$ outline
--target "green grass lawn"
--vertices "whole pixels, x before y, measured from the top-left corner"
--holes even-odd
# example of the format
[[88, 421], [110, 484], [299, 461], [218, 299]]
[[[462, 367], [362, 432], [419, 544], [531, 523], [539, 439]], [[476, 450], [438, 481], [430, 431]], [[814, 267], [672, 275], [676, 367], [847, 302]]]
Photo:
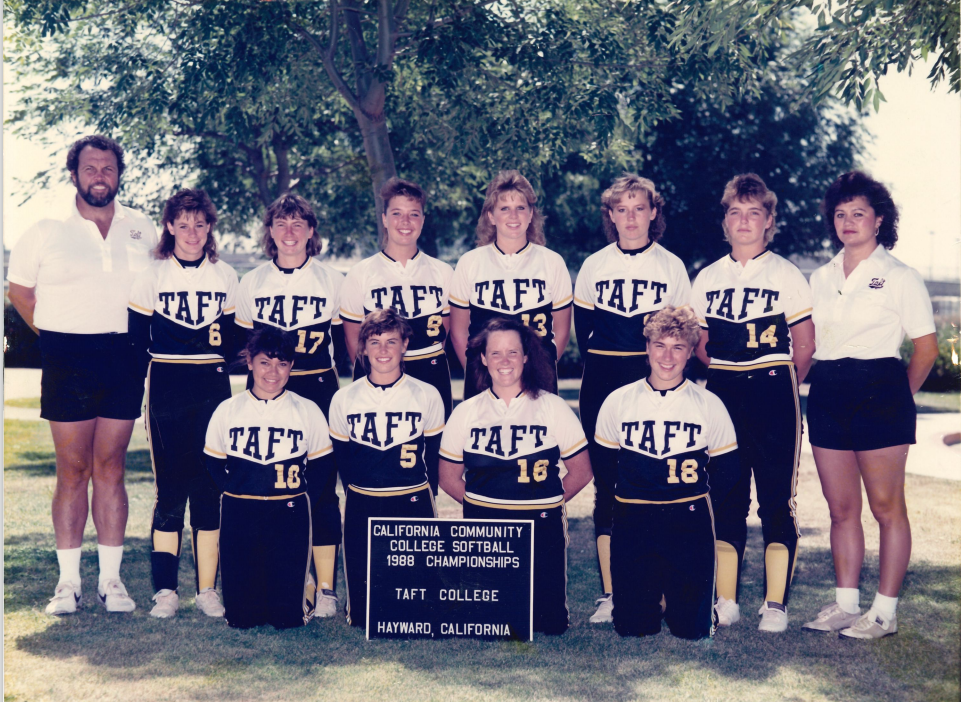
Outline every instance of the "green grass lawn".
[[[535, 636], [533, 644], [464, 641], [365, 641], [363, 633], [349, 628], [341, 618], [313, 622], [303, 629], [281, 632], [268, 628], [240, 632], [201, 615], [193, 606], [193, 581], [185, 552], [181, 577], [182, 609], [176, 620], [150, 619], [149, 527], [154, 488], [143, 428], [138, 425], [128, 456], [129, 525], [123, 575], [139, 609], [131, 615], [106, 615], [96, 600], [96, 550], [92, 525], [88, 524], [82, 567], [86, 600], [79, 614], [57, 620], [42, 613], [55, 585], [57, 568], [49, 509], [55, 474], [52, 443], [44, 421], [5, 421], [4, 472], [5, 589], [4, 594], [5, 700], [374, 700], [570, 700], [731, 700], [765, 702], [776, 700], [958, 700], [959, 694], [959, 617], [961, 613], [961, 488], [957, 483], [908, 475], [907, 491], [914, 532], [914, 552], [899, 611], [900, 635], [872, 643], [840, 641], [835, 636], [804, 633], [799, 626], [833, 596], [833, 570], [829, 553], [827, 511], [810, 458], [801, 467], [798, 502], [803, 535], [790, 608], [791, 627], [783, 636], [758, 633], [755, 612], [762, 596], [760, 525], [752, 514], [748, 560], [743, 577], [741, 624], [719, 632], [714, 641], [695, 644], [674, 639], [668, 632], [640, 640], [622, 639], [609, 627], [588, 624], [599, 588], [595, 568], [590, 487], [570, 504], [569, 599], [573, 627], [562, 637]], [[861, 600], [869, 602], [877, 586], [877, 528], [865, 510], [868, 548]], [[459, 517], [460, 507], [443, 495], [439, 504], [443, 517]]]

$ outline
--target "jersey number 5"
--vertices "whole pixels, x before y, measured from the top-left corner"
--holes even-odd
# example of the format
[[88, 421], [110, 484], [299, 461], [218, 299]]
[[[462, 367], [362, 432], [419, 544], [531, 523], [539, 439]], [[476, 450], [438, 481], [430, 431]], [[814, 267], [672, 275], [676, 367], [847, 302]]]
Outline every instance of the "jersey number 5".
[[669, 469], [669, 473], [667, 481], [670, 484], [675, 484], [680, 482], [689, 483], [697, 483], [698, 477], [696, 472], [698, 467], [697, 461], [693, 459], [686, 459], [681, 465], [681, 474], [679, 478], [677, 475], [677, 460], [672, 458], [667, 461]]
[[[291, 489], [300, 487], [301, 481], [299, 476], [300, 466], [295, 464], [286, 467], [280, 464], [275, 465], [276, 479], [274, 486], [277, 489], [291, 488]], [[285, 480], [285, 471], [287, 476]]]
[[543, 337], [547, 335], [546, 320], [546, 313], [540, 313], [535, 315], [532, 320], [530, 314], [522, 314], [522, 323], [526, 326], [531, 327], [537, 335]]
[[776, 346], [778, 342], [775, 325], [771, 325], [761, 333], [759, 341], [756, 335], [756, 325], [749, 322], [746, 326], [749, 334], [749, 338], [746, 344], [747, 348], [759, 348], [760, 343], [769, 344], [772, 348]]
[[306, 344], [308, 336], [308, 332], [305, 330], [299, 330], [297, 331], [299, 342], [295, 348], [295, 352], [303, 354], [303, 353], [314, 354], [322, 342], [325, 336], [324, 332], [310, 332], [308, 337], [312, 340], [316, 340], [308, 352]]
[[405, 444], [401, 446], [400, 459], [399, 463], [402, 468], [413, 468], [416, 463], [416, 452], [417, 448], [416, 444]]
[[[546, 480], [549, 461], [545, 459], [540, 459], [535, 462], [533, 466], [533, 477], [536, 482], [542, 482]], [[530, 477], [528, 474], [528, 463], [527, 459], [518, 459], [518, 465], [520, 469], [520, 474], [518, 478], [518, 483], [530, 483]]]

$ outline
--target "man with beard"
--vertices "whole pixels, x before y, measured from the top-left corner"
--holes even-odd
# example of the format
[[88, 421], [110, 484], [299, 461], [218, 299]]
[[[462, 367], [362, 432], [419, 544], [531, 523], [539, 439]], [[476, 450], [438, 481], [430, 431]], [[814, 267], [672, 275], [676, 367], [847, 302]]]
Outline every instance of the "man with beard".
[[93, 481], [92, 514], [98, 538], [99, 574], [98, 596], [108, 612], [132, 612], [136, 607], [119, 578], [128, 508], [124, 480], [125, 456], [135, 419], [139, 416], [143, 392], [127, 343], [127, 302], [133, 279], [147, 264], [158, 239], [152, 222], [140, 212], [122, 206], [115, 200], [124, 168], [123, 150], [114, 140], [98, 135], [80, 138], [67, 153], [67, 169], [78, 192], [66, 219], [43, 219], [24, 233], [11, 252], [8, 271], [9, 299], [26, 322], [40, 335], [42, 376], [41, 417], [49, 420], [55, 448], [57, 480], [51, 507], [61, 577], [46, 612], [57, 615], [74, 613], [81, 601], [80, 550], [88, 514], [88, 484]]

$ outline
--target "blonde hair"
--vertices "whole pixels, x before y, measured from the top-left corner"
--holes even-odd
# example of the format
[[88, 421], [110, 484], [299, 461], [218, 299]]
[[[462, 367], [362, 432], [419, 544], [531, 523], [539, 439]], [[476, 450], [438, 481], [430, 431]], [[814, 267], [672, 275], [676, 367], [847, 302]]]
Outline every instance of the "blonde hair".
[[665, 337], [676, 337], [689, 343], [695, 349], [700, 341], [701, 329], [693, 309], [688, 305], [678, 307], [667, 306], [650, 317], [644, 327], [644, 334], [650, 343]]
[[496, 240], [496, 227], [490, 222], [489, 215], [498, 203], [502, 195], [508, 192], [516, 192], [524, 197], [532, 211], [532, 218], [526, 234], [527, 241], [542, 246], [546, 244], [543, 229], [544, 216], [536, 206], [537, 197], [529, 181], [516, 170], [505, 170], [498, 173], [488, 186], [485, 201], [481, 211], [476, 228], [476, 238], [477, 246], [485, 246]]
[[663, 234], [666, 228], [666, 224], [663, 212], [664, 202], [663, 197], [657, 192], [655, 184], [651, 180], [632, 173], [625, 172], [613, 182], [611, 186], [602, 193], [601, 203], [602, 228], [609, 242], [614, 242], [618, 241], [618, 233], [615, 225], [610, 216], [613, 210], [627, 194], [646, 193], [648, 197], [650, 207], [656, 209], [656, 215], [650, 224], [648, 235], [651, 242], [657, 241]]
[[[771, 243], [777, 231], [776, 208], [778, 200], [776, 194], [769, 190], [763, 180], [755, 174], [748, 173], [735, 176], [726, 185], [722, 197], [721, 203], [725, 217], [728, 210], [735, 201], [744, 202], [755, 199], [761, 203], [768, 215], [773, 218], [772, 225], [764, 231], [764, 237], [765, 243]], [[726, 241], [730, 244], [730, 237], [727, 230], [726, 221], [722, 220], [722, 227]]]

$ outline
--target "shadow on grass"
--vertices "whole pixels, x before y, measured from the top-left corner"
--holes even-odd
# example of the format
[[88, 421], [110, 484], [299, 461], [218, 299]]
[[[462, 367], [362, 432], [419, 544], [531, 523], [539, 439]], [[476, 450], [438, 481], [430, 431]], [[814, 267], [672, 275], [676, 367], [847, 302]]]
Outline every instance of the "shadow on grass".
[[[56, 475], [55, 455], [53, 451], [21, 451], [16, 454], [15, 461], [4, 467], [4, 471], [18, 472], [24, 477], [52, 477]], [[127, 452], [126, 459], [126, 468], [127, 480], [141, 481], [146, 480], [152, 480], [152, 468], [149, 450], [145, 449], [135, 449]]]
[[[840, 641], [836, 636], [805, 633], [799, 626], [833, 595], [833, 566], [828, 549], [802, 550], [792, 592], [790, 630], [781, 636], [757, 632], [753, 612], [763, 598], [760, 529], [751, 529], [741, 597], [743, 619], [737, 626], [720, 631], [713, 641], [694, 643], [672, 638], [665, 627], [660, 636], [623, 640], [607, 625], [593, 626], [588, 623], [598, 593], [592, 523], [589, 519], [572, 519], [568, 593], [572, 627], [563, 637], [536, 636], [534, 643], [488, 643], [465, 640], [431, 641], [365, 641], [363, 632], [347, 626], [341, 617], [313, 622], [305, 628], [281, 632], [266, 628], [239, 632], [201, 615], [192, 605], [193, 589], [187, 544], [181, 565], [182, 610], [175, 620], [152, 620], [148, 615], [151, 594], [147, 540], [129, 539], [123, 569], [126, 585], [140, 608], [132, 615], [106, 615], [91, 599], [96, 563], [95, 551], [87, 547], [82, 558], [88, 596], [81, 613], [51, 623], [46, 629], [7, 642], [21, 651], [51, 659], [83, 658], [107, 680], [135, 682], [144, 678], [196, 676], [199, 685], [216, 685], [220, 698], [253, 700], [261, 695], [249, 684], [267, 674], [295, 686], [356, 683], [370, 675], [396, 676], [398, 666], [425, 687], [424, 699], [431, 697], [430, 683], [459, 688], [466, 697], [494, 693], [506, 697], [577, 700], [662, 699], [677, 679], [703, 679], [723, 686], [726, 681], [769, 683], [786, 669], [812, 687], [783, 691], [782, 699], [806, 699], [814, 689], [830, 699], [915, 699], [955, 695], [958, 688], [958, 621], [961, 578], [956, 568], [915, 561], [909, 573], [900, 610], [901, 635], [873, 644]], [[38, 546], [50, 543], [50, 536], [37, 534], [6, 541], [6, 613], [42, 608], [51, 593], [56, 571], [55, 554]], [[877, 562], [867, 559], [864, 573], [876, 573]]]

